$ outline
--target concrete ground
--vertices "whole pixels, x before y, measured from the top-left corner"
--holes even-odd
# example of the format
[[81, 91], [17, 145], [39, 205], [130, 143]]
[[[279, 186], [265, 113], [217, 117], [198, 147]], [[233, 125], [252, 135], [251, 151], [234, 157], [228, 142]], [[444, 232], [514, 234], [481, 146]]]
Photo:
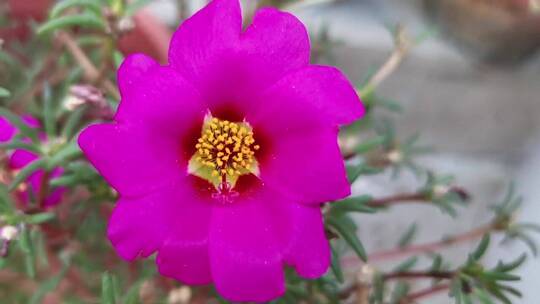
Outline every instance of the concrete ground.
[[[457, 183], [466, 186], [474, 196], [472, 206], [456, 221], [432, 208], [421, 206], [399, 207], [386, 214], [371, 216], [358, 216], [361, 237], [370, 252], [392, 247], [410, 223], [417, 222], [420, 229], [419, 242], [439, 240], [443, 236], [466, 231], [490, 219], [487, 206], [494, 203], [503, 195], [506, 185], [514, 179], [525, 198], [525, 207], [521, 217], [528, 221], [540, 222], [540, 206], [538, 202], [540, 178], [540, 59], [533, 60], [518, 68], [496, 68], [480, 64], [462, 56], [451, 44], [438, 36], [415, 48], [401, 68], [382, 85], [379, 91], [384, 97], [399, 101], [405, 109], [404, 114], [394, 116], [401, 135], [410, 135], [420, 130], [422, 143], [435, 147], [438, 153], [423, 158], [422, 163], [442, 173], [455, 174]], [[354, 81], [360, 82], [370, 70], [382, 64], [392, 49], [392, 41], [384, 25], [399, 22], [407, 26], [408, 32], [418, 34], [429, 28], [416, 6], [418, 0], [355, 0], [328, 4], [323, 1], [309, 1], [289, 8], [304, 21], [313, 34], [326, 27], [332, 40], [343, 42], [333, 51], [336, 64]], [[406, 174], [395, 183], [385, 176], [362, 179], [354, 185], [354, 192], [381, 195], [414, 190], [422, 183]], [[535, 285], [540, 279], [540, 263], [536, 259], [523, 269], [525, 298], [518, 303], [536, 304], [540, 291]], [[160, 0], [154, 4], [154, 11], [173, 24], [177, 17], [170, 8], [173, 2]], [[520, 247], [511, 246], [490, 252], [487, 262], [492, 264], [500, 257], [516, 256]], [[473, 245], [466, 245], [447, 251], [450, 261], [458, 262], [466, 258], [466, 254]], [[430, 299], [422, 303], [450, 303], [444, 295], [437, 300]], [[192, 1], [191, 9], [199, 8], [202, 1]]]
[[[498, 68], [481, 64], [462, 56], [452, 44], [437, 36], [413, 51], [400, 69], [383, 84], [379, 91], [383, 96], [400, 102], [405, 109], [404, 113], [395, 117], [399, 132], [405, 136], [421, 131], [423, 143], [435, 147], [438, 153], [424, 158], [423, 164], [440, 172], [454, 174], [458, 183], [466, 186], [474, 196], [473, 204], [456, 221], [432, 208], [421, 206], [398, 207], [387, 214], [374, 216], [358, 216], [361, 237], [369, 251], [391, 248], [410, 223], [417, 222], [421, 229], [417, 242], [437, 241], [441, 236], [464, 232], [489, 220], [488, 205], [494, 204], [503, 194], [508, 182], [515, 181], [525, 200], [524, 210], [520, 216], [522, 220], [540, 222], [540, 206], [537, 201], [540, 178], [540, 59], [534, 59], [519, 68]], [[333, 5], [322, 4], [294, 9], [313, 31], [326, 27], [333, 39], [346, 42], [334, 51], [335, 63], [354, 80], [359, 81], [373, 68], [381, 64], [392, 50], [392, 42], [384, 25], [399, 22], [406, 25], [409, 33], [421, 33], [428, 27], [415, 5], [417, 1], [384, 0], [386, 1], [342, 1]], [[413, 190], [420, 182], [411, 176], [404, 176], [397, 182], [390, 181], [389, 177], [379, 176], [358, 181], [354, 186], [355, 193], [372, 193], [376, 196]], [[540, 262], [536, 260], [529, 263], [522, 269], [524, 298], [515, 303], [535, 304], [540, 296], [540, 290], [535, 286], [539, 279]], [[524, 246], [510, 245], [489, 253], [487, 264], [493, 264], [500, 258], [510, 258], [520, 254]], [[472, 244], [451, 249], [446, 252], [450, 261], [458, 262], [464, 260]], [[449, 303], [446, 295], [435, 299], [429, 299], [422, 303]]]

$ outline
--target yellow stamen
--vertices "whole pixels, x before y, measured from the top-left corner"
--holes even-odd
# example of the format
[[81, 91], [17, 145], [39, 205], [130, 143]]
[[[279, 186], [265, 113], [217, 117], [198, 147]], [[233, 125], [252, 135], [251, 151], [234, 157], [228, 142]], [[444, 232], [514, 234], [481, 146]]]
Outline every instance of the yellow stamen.
[[[201, 135], [195, 146], [196, 152], [194, 156], [190, 161], [191, 173], [207, 179], [217, 186], [224, 180], [234, 184], [240, 175], [254, 173], [258, 172], [257, 162], [255, 158], [255, 151], [259, 150], [260, 146], [255, 143], [254, 135], [250, 125], [245, 122], [233, 122], [212, 117], [206, 120], [201, 131]], [[204, 168], [208, 169], [206, 172]]]

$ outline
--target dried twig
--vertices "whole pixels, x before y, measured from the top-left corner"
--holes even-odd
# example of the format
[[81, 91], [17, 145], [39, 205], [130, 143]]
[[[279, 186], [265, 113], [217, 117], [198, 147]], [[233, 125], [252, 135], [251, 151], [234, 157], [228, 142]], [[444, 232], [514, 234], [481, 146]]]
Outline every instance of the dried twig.
[[371, 207], [387, 207], [393, 205], [413, 203], [419, 203], [426, 202], [430, 199], [423, 193], [402, 193], [404, 194], [399, 194], [381, 198], [371, 200], [368, 204]]
[[385, 260], [426, 253], [434, 252], [438, 250], [455, 244], [469, 242], [480, 238], [496, 228], [491, 224], [484, 225], [467, 232], [455, 236], [449, 237], [441, 241], [417, 245], [413, 245], [374, 253], [369, 256], [369, 262]]
[[[74, 58], [81, 67], [84, 73], [84, 77], [89, 81], [94, 83], [99, 81], [100, 75], [99, 71], [75, 41], [68, 33], [64, 32], [59, 32], [57, 38], [64, 45]], [[112, 96], [116, 99], [120, 99], [120, 95], [115, 86], [110, 80], [103, 79], [101, 83], [105, 90]]]
[[450, 284], [440, 284], [415, 292], [411, 293], [399, 302], [401, 303], [399, 304], [408, 304], [415, 303], [420, 299], [432, 296], [435, 294], [446, 291], [450, 288]]
[[359, 93], [360, 97], [364, 97], [370, 94], [389, 76], [400, 66], [406, 56], [409, 52], [413, 44], [407, 36], [403, 26], [398, 25], [396, 30], [395, 37], [395, 47], [392, 53], [386, 61], [369, 80]]
[[454, 272], [442, 271], [443, 272], [437, 271], [428, 271], [424, 272], [398, 272], [390, 273], [383, 275], [383, 280], [387, 281], [397, 279], [410, 279], [429, 278], [434, 279], [450, 279], [454, 276]]

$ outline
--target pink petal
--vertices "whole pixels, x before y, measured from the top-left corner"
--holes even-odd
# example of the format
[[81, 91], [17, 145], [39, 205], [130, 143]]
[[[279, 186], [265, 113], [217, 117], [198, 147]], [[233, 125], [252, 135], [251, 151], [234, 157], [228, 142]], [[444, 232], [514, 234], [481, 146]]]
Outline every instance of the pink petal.
[[18, 192], [18, 196], [23, 204], [29, 204], [31, 199], [36, 200], [40, 194], [42, 181], [44, 174], [44, 170], [37, 170], [27, 178], [27, 180], [29, 187], [24, 191]]
[[210, 229], [210, 258], [212, 274], [216, 288], [223, 297], [231, 301], [251, 301], [262, 302], [271, 300], [283, 294], [285, 289], [283, 266], [283, 253], [288, 238], [287, 231], [290, 225], [290, 221], [283, 197], [273, 192], [263, 189], [255, 195], [232, 203], [215, 207], [213, 211]]
[[239, 2], [238, 0], [214, 0], [205, 7], [181, 24], [181, 25], [175, 33], [171, 41], [169, 52], [169, 61], [172, 66], [180, 71], [188, 80], [195, 81], [205, 75], [213, 73], [209, 67], [222, 58], [223, 52], [231, 49], [237, 42], [240, 35], [242, 24], [242, 20]]
[[277, 83], [266, 91], [262, 99], [261, 105], [248, 119], [252, 124], [266, 126], [275, 133], [289, 133], [295, 131], [305, 132], [316, 127], [337, 125], [350, 123], [361, 117], [364, 113], [364, 108], [351, 84], [336, 68], [312, 65], [285, 76]]
[[[28, 177], [27, 181], [29, 182], [34, 195], [38, 195], [41, 191], [45, 170], [38, 170]], [[59, 202], [61, 195], [64, 191], [63, 192], [64, 188], [57, 188], [51, 192], [49, 188], [49, 196], [45, 200], [44, 205], [49, 206], [53, 205]], [[49, 178], [54, 178], [60, 176], [63, 170], [61, 168], [57, 168], [49, 174]]]
[[207, 237], [207, 235], [195, 239], [170, 237], [162, 246], [157, 257], [157, 263], [159, 271], [162, 275], [173, 278], [186, 284], [193, 285], [201, 285], [210, 284], [212, 280], [209, 263]]
[[40, 128], [41, 126], [41, 124], [38, 119], [37, 119], [31, 115], [27, 114], [25, 114], [21, 116], [22, 120], [29, 126], [33, 128]]
[[339, 199], [350, 195], [350, 185], [347, 179], [344, 163], [337, 142], [338, 128], [329, 128], [303, 134], [299, 133], [294, 136], [284, 136], [272, 140], [272, 145], [269, 152], [270, 156], [260, 163], [260, 169], [262, 181], [295, 197], [296, 200], [302, 203], [317, 204], [328, 201]]
[[[38, 157], [35, 153], [20, 149], [15, 149], [9, 159], [9, 167], [12, 169], [21, 169], [23, 168], [38, 158]], [[28, 203], [30, 199], [30, 192], [35, 196], [39, 195], [41, 188], [44, 171], [42, 170], [38, 170], [27, 178], [30, 187], [27, 191], [18, 193], [18, 196], [23, 203]], [[46, 197], [43, 206], [48, 207], [53, 206], [59, 203], [65, 190], [65, 187], [59, 187], [55, 189], [49, 189], [49, 196]], [[39, 121], [30, 115], [21, 115], [22, 118], [25, 123], [31, 127], [37, 128], [40, 127]], [[2, 135], [2, 127], [6, 127], [5, 123], [8, 123], [9, 127], [12, 128], [12, 135], [7, 139], [8, 141], [15, 132], [16, 134], [16, 129], [9, 124], [4, 118], [0, 117], [0, 139]], [[61, 175], [63, 170], [60, 168], [56, 168], [51, 172], [50, 177], [51, 178], [57, 177]], [[45, 135], [41, 133], [42, 140], [46, 139]]]
[[[56, 188], [48, 188], [49, 192], [43, 203], [43, 207], [48, 208], [46, 207], [51, 207], [57, 205], [61, 201], [63, 193], [66, 191], [66, 187], [58, 187]], [[28, 178], [35, 194], [40, 193], [44, 172], [43, 170], [39, 170]], [[51, 171], [48, 178], [52, 179], [61, 176], [63, 172], [63, 168], [57, 168]]]
[[[193, 253], [202, 254], [207, 251], [206, 242], [210, 212], [210, 205], [196, 197], [193, 191], [187, 185], [183, 182], [157, 192], [138, 198], [121, 198], [118, 202], [109, 221], [108, 232], [109, 239], [120, 256], [127, 260], [133, 260], [139, 257], [146, 257], [159, 250], [158, 263], [161, 272], [166, 275], [178, 275], [181, 279], [186, 274], [185, 269], [193, 270], [189, 274], [196, 280], [204, 270], [205, 264], [201, 262], [201, 257]], [[179, 254], [171, 260], [171, 253]], [[175, 271], [182, 270], [171, 274], [171, 270]]]
[[9, 164], [10, 168], [15, 169], [21, 169], [38, 158], [38, 157], [35, 153], [20, 149], [16, 149], [11, 156], [9, 160]]
[[86, 128], [79, 137], [78, 141], [81, 148], [89, 160], [113, 187], [124, 196], [133, 196], [145, 194], [154, 191], [177, 181], [186, 174], [186, 160], [183, 156], [180, 142], [174, 137], [166, 136], [162, 133], [149, 131], [145, 129], [128, 126], [124, 124], [98, 124]]
[[134, 79], [134, 85], [129, 85], [127, 80], [122, 81], [125, 87], [122, 98], [115, 120], [119, 122], [139, 125], [162, 135], [175, 136], [178, 141], [187, 133], [191, 132], [194, 125], [198, 123], [202, 124], [207, 108], [197, 92], [181, 75], [171, 68], [158, 66], [151, 68], [141, 75], [139, 69], [129, 69], [129, 61], [120, 78]]
[[146, 73], [152, 68], [159, 66], [159, 65], [155, 60], [150, 57], [143, 54], [134, 54], [125, 58], [120, 67], [117, 74], [118, 81], [118, 85], [121, 93], [124, 94], [130, 90], [142, 80], [144, 80]]
[[61, 202], [63, 194], [67, 191], [65, 187], [59, 187], [57, 188], [52, 190], [45, 200], [43, 206], [44, 207], [46, 208], [55, 206], [59, 203]]
[[200, 197], [194, 197], [189, 193], [185, 193], [177, 192], [178, 195], [174, 198], [168, 198], [173, 200], [177, 203], [176, 210], [172, 216], [174, 221], [167, 232], [168, 236], [160, 248], [156, 261], [160, 273], [165, 276], [171, 277], [184, 283], [192, 285], [208, 284], [212, 282], [208, 252], [208, 246], [209, 224], [211, 213], [211, 207], [210, 202], [203, 202]]
[[[13, 136], [18, 132], [17, 128], [13, 125], [4, 117], [0, 116], [0, 142], [5, 142], [11, 140]], [[29, 126], [35, 128], [41, 127], [39, 121], [32, 116], [27, 114], [25, 114], [20, 116], [23, 122], [24, 122]]]
[[[21, 191], [17, 193], [17, 196], [22, 203], [26, 204], [30, 203], [30, 200], [33, 196], [35, 200], [40, 195], [44, 174], [44, 170], [38, 170], [30, 175], [27, 180], [29, 187], [26, 191]], [[63, 193], [66, 191], [66, 187], [59, 187], [57, 188], [48, 189], [49, 192], [43, 203], [44, 208], [51, 207], [57, 204], [61, 201]], [[50, 173], [50, 178], [54, 178], [60, 176], [63, 170], [61, 168], [57, 168]], [[21, 168], [23, 167], [28, 163], [24, 163], [26, 164], [20, 167]], [[27, 152], [23, 150], [17, 150], [25, 152]], [[34, 160], [38, 157], [34, 156]]]
[[[247, 113], [253, 105], [258, 105], [260, 92], [273, 84], [287, 73], [307, 65], [309, 61], [309, 39], [305, 28], [300, 21], [290, 14], [281, 12], [271, 8], [259, 10], [254, 18], [253, 24], [241, 34], [241, 18], [238, 0], [215, 0], [198, 13], [182, 24], [173, 37], [169, 54], [171, 66], [177, 70], [198, 89], [211, 111], [218, 116], [225, 116], [230, 112]], [[230, 119], [243, 119], [243, 117], [226, 117]]]
[[289, 13], [283, 12], [273, 8], [264, 8], [257, 11], [254, 17], [253, 22], [242, 35], [241, 40], [241, 49], [246, 65], [251, 65], [256, 70], [254, 74], [259, 80], [268, 86], [279, 80], [282, 76], [291, 71], [307, 66], [309, 63], [310, 51], [309, 38], [305, 26], [296, 17]]
[[13, 137], [16, 132], [16, 128], [6, 119], [5, 118], [0, 116], [0, 142], [4, 142], [9, 141]]
[[298, 274], [303, 277], [309, 279], [317, 278], [325, 274], [330, 264], [330, 249], [328, 241], [325, 234], [321, 210], [319, 206], [306, 206], [299, 204], [291, 204], [290, 208], [293, 215], [293, 225], [291, 231], [289, 232], [292, 237], [291, 243], [285, 255], [285, 261], [289, 264], [295, 267]]
[[165, 238], [166, 232], [165, 217], [168, 213], [167, 206], [170, 205], [166, 192], [157, 192], [147, 196], [136, 198], [120, 198], [118, 201], [109, 221], [107, 234], [117, 253], [123, 258], [130, 261], [140, 257], [147, 257], [157, 250], [161, 245]]

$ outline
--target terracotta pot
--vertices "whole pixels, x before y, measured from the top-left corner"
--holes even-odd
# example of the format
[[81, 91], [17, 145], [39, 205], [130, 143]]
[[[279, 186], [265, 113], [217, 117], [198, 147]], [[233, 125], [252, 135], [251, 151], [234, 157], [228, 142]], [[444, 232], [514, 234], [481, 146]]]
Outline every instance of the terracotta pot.
[[31, 33], [28, 23], [30, 20], [43, 21], [46, 17], [49, 9], [52, 5], [54, 1], [52, 0], [34, 0], [30, 1], [22, 0], [7, 0], [8, 14], [10, 18], [10, 24], [6, 27], [0, 29], [0, 38], [1, 38], [7, 41], [14, 40], [27, 40]]
[[[156, 59], [162, 63], [166, 63], [167, 59], [168, 45], [173, 32], [162, 22], [145, 10], [143, 9], [135, 14], [133, 18], [135, 25], [134, 29], [119, 40], [119, 48], [125, 56], [134, 53], [144, 53]], [[28, 23], [30, 20], [41, 21], [45, 20], [50, 7], [54, 4], [54, 0], [7, 0], [8, 13], [11, 21], [9, 25], [0, 29], [0, 37], [7, 42], [14, 40], [26, 40], [30, 37], [31, 33]]]
[[135, 53], [144, 53], [156, 59], [161, 63], [166, 63], [169, 43], [172, 36], [172, 31], [161, 21], [145, 10], [138, 11], [133, 18], [135, 26], [133, 30], [121, 37], [119, 41], [119, 48], [124, 55], [127, 55]]
[[19, 20], [27, 20], [32, 19], [40, 21], [44, 20], [47, 15], [49, 7], [53, 4], [53, 0], [34, 0], [30, 1], [20, 0], [7, 0], [11, 16]]
[[525, 60], [535, 53], [540, 48], [540, 13], [531, 11], [529, 0], [423, 0], [425, 11], [432, 20], [439, 25], [443, 33], [453, 41], [461, 49], [467, 53], [483, 61], [499, 64], [511, 64]]

